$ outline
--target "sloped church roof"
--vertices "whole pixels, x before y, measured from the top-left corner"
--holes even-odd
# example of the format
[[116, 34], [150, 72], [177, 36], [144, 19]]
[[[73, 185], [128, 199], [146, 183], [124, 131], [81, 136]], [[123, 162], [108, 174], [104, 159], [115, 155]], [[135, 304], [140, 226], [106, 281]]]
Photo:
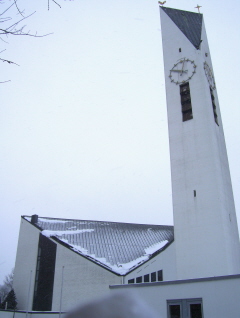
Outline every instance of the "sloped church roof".
[[36, 216], [34, 223], [33, 217], [23, 216], [23, 218], [38, 228], [44, 236], [52, 238], [75, 252], [105, 268], [119, 275], [124, 275], [141, 265], [162, 251], [173, 242], [174, 238], [173, 230], [173, 226], [150, 225], [112, 222], [79, 220], [69, 219], [60, 219]]

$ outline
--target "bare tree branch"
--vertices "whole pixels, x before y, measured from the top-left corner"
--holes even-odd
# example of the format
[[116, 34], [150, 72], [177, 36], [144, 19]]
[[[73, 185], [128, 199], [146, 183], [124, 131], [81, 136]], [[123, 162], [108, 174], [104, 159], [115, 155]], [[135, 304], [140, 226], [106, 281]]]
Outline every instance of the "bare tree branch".
[[14, 64], [18, 66], [20, 66], [18, 64], [12, 61], [0, 58], [0, 61], [9, 63], [10, 64]]
[[4, 15], [14, 4], [13, 2], [13, 4], [9, 6], [6, 10], [1, 13], [0, 12], [0, 16]]
[[25, 25], [21, 26], [23, 27], [17, 28], [16, 28], [18, 24], [19, 24], [23, 21], [30, 17], [37, 12], [34, 12], [30, 14], [29, 15], [24, 17], [11, 25], [4, 29], [0, 28], [0, 35], [6, 35], [10, 34], [11, 35], [22, 35], [36, 37], [44, 37], [48, 35], [52, 34], [52, 33], [41, 35], [31, 34], [30, 31], [26, 32], [23, 31], [23, 29], [27, 26]]
[[[0, 33], [0, 40], [4, 42], [4, 43], [8, 43], [5, 39], [9, 37], [10, 36], [17, 36], [22, 35], [20, 36], [40, 37], [44, 37], [49, 35], [53, 33], [50, 33], [42, 35], [38, 35], [37, 32], [33, 33], [29, 30], [30, 31], [25, 31], [26, 27], [26, 25], [19, 25], [21, 24], [27, 19], [31, 17], [35, 12], [30, 13], [32, 14], [27, 15], [23, 14], [25, 10], [20, 10], [19, 6], [18, 5], [18, 0], [13, 0], [12, 4], [8, 5], [7, 8], [0, 12], [0, 26], [1, 24]], [[15, 7], [17, 11], [17, 15], [21, 14], [22, 18], [19, 19], [19, 16], [15, 19], [11, 16], [9, 12], [11, 8], [12, 8]], [[0, 62], [5, 62], [9, 64], [13, 64], [19, 66], [18, 64], [12, 61], [6, 59], [0, 58]], [[47, 0], [48, 2], [48, 9], [49, 11], [50, 1], [54, 2], [57, 6], [61, 8], [60, 4], [55, 0]], [[6, 3], [6, 1], [2, 1], [0, 0], [0, 5], [2, 5]], [[4, 81], [0, 82], [1, 83], [5, 83], [10, 81], [9, 79], [8, 81]], [[3, 49], [0, 53], [0, 54], [4, 51]], [[6, 14], [7, 12], [7, 16], [5, 16]]]
[[22, 13], [19, 9], [18, 5], [17, 4], [17, 0], [14, 0], [15, 5], [20, 15], [22, 15], [24, 17]]
[[[61, 8], [61, 6], [54, 0], [52, 0], [53, 2]], [[48, 11], [50, 8], [50, 0], [48, 0]]]

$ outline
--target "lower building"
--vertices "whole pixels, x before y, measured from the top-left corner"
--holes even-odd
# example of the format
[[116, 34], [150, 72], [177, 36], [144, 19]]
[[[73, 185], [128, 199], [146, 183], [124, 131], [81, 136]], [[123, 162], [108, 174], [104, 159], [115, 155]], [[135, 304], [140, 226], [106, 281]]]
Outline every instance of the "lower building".
[[14, 288], [18, 302], [18, 309], [22, 310], [45, 311], [66, 311], [81, 302], [88, 301], [109, 291], [109, 285], [128, 284], [176, 279], [175, 256], [173, 230], [173, 226], [165, 226], [94, 221], [46, 218], [34, 215], [30, 217], [24, 215], [21, 219], [21, 223], [14, 275]]

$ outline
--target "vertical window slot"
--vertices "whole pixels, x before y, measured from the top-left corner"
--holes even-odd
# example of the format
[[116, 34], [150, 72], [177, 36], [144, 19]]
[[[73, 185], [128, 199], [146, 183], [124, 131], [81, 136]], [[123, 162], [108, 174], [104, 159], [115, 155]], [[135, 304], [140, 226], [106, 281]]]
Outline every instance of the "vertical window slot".
[[192, 119], [193, 117], [192, 111], [192, 107], [191, 100], [189, 83], [188, 82], [181, 85], [180, 86], [180, 91], [182, 111], [182, 121], [186, 121]]

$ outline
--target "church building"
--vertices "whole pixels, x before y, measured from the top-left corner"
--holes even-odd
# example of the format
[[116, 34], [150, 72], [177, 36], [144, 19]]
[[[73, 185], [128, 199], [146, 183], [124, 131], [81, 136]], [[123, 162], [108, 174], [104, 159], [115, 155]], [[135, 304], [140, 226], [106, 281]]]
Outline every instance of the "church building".
[[88, 301], [105, 293], [114, 293], [120, 290], [136, 290], [142, 298], [164, 318], [235, 318], [239, 317], [240, 307], [239, 297], [240, 291], [240, 249], [238, 229], [226, 148], [214, 74], [208, 42], [202, 14], [173, 9], [161, 6], [160, 10], [165, 74], [172, 182], [174, 226], [149, 225], [85, 220], [60, 219], [36, 216], [22, 216], [16, 260], [14, 280], [14, 287], [18, 301], [18, 309], [28, 311], [40, 311], [65, 312], [80, 302]]

